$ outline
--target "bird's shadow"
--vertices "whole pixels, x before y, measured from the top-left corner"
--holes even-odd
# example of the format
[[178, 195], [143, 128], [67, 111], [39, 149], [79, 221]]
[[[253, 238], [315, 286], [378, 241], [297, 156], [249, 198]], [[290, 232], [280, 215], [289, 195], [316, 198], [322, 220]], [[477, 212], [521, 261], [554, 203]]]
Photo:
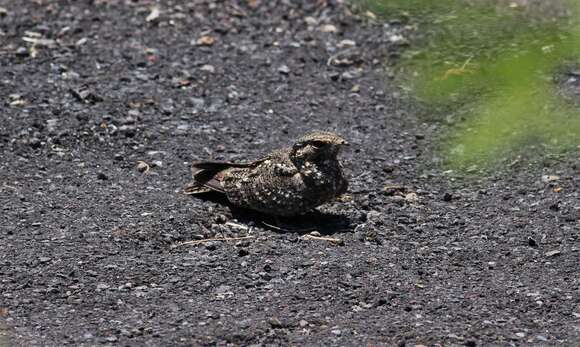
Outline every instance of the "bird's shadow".
[[322, 236], [329, 236], [341, 232], [354, 230], [348, 217], [343, 215], [323, 213], [317, 210], [313, 210], [303, 215], [292, 217], [276, 217], [248, 209], [235, 206], [222, 194], [211, 192], [201, 194], [196, 194], [194, 198], [196, 198], [226, 206], [230, 209], [233, 218], [242, 224], [259, 226], [280, 233], [291, 233], [306, 234], [315, 231], [319, 232]]

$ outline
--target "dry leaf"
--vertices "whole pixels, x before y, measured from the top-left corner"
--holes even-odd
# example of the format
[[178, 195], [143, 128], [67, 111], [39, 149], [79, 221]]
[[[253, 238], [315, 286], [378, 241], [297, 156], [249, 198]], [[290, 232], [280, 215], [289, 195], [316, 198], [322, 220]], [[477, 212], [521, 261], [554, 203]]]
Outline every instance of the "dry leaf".
[[201, 36], [197, 41], [197, 44], [201, 46], [212, 46], [215, 42], [215, 38], [209, 35], [203, 35], [205, 36]]

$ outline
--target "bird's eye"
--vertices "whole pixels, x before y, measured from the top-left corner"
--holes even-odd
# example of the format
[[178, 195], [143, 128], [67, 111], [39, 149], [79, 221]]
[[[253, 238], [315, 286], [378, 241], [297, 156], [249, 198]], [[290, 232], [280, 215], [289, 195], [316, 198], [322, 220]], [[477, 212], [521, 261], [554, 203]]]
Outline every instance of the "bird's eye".
[[312, 141], [311, 144], [312, 145], [319, 148], [325, 146], [326, 144], [326, 142], [320, 141]]

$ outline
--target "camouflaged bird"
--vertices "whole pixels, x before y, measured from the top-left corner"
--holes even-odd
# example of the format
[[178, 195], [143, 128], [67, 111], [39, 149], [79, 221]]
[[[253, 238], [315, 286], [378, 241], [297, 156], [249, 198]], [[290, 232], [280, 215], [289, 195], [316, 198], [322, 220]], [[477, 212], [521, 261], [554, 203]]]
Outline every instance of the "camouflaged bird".
[[348, 144], [342, 137], [330, 132], [314, 132], [300, 138], [292, 147], [276, 150], [252, 163], [239, 163], [208, 161], [192, 163], [193, 184], [185, 190], [190, 194], [205, 193], [211, 191], [223, 193], [233, 205], [251, 209], [275, 216], [291, 216], [303, 214], [322, 204], [330, 201], [346, 192], [348, 184], [337, 156], [343, 146]]

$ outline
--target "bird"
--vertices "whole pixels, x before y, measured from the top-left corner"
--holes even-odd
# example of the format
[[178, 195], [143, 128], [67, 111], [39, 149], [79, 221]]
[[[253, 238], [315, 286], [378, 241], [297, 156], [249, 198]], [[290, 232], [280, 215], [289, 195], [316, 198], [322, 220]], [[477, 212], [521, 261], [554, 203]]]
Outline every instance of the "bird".
[[254, 161], [246, 163], [239, 163], [220, 161], [198, 161], [192, 163], [193, 183], [184, 189], [186, 194], [198, 194], [212, 192], [224, 194], [232, 205], [257, 211], [268, 215], [285, 217], [302, 215], [325, 203], [329, 202], [342, 195], [347, 191], [348, 183], [338, 156], [344, 146], [348, 145], [347, 141], [335, 133], [324, 131], [316, 131], [307, 134], [296, 140], [292, 146], [276, 150]]

